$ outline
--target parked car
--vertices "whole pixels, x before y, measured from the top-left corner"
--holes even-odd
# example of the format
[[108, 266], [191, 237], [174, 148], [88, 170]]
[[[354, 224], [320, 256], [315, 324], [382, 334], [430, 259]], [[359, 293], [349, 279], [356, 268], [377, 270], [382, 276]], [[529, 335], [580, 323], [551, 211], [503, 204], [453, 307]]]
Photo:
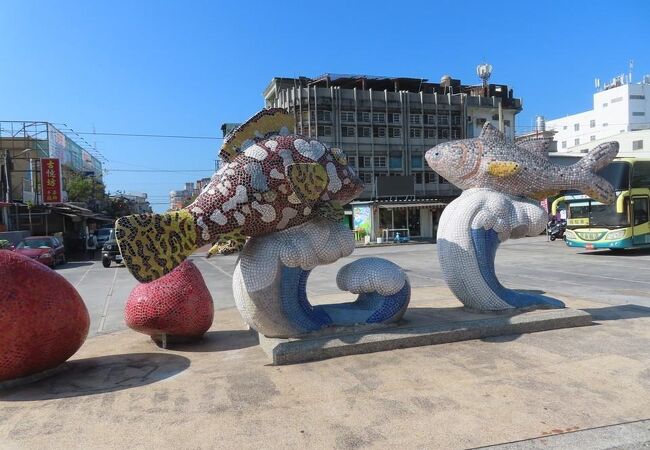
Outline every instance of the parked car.
[[102, 263], [104, 267], [108, 268], [114, 260], [117, 264], [122, 262], [122, 256], [119, 249], [116, 238], [114, 229], [110, 229], [109, 239], [105, 242], [102, 248]]
[[97, 241], [99, 248], [102, 248], [105, 243], [109, 240], [111, 233], [114, 229], [112, 228], [101, 228], [96, 231], [96, 235]]
[[49, 236], [35, 236], [23, 239], [16, 247], [16, 252], [36, 260], [52, 268], [59, 264], [65, 264], [66, 260], [63, 242], [61, 239]]

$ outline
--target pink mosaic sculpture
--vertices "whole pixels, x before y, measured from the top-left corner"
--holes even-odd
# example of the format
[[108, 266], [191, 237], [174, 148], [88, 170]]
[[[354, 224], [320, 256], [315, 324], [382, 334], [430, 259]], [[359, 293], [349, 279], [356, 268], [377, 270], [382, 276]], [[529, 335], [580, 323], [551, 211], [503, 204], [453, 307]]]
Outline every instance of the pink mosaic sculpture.
[[55, 368], [67, 360], [79, 349], [86, 339], [90, 324], [89, 314], [83, 301], [73, 286], [61, 276], [41, 263], [13, 252], [0, 250], [0, 382], [24, 377]]
[[136, 286], [129, 296], [125, 310], [125, 323], [134, 330], [151, 336], [155, 340], [164, 342], [169, 339], [178, 341], [198, 339], [202, 337], [212, 324], [214, 312], [213, 301], [209, 291], [198, 268], [191, 261], [185, 261], [170, 273], [152, 282]]

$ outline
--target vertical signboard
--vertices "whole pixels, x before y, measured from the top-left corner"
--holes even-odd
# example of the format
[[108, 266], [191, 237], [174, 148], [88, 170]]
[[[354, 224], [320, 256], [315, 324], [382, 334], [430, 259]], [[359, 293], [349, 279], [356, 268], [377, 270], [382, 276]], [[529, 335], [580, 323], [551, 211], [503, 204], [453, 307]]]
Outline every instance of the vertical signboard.
[[41, 188], [43, 203], [63, 203], [62, 193], [61, 170], [59, 158], [41, 158]]
[[353, 208], [353, 226], [356, 231], [360, 231], [363, 230], [366, 235], [370, 235], [372, 222], [371, 215], [371, 209], [370, 205], [354, 205]]

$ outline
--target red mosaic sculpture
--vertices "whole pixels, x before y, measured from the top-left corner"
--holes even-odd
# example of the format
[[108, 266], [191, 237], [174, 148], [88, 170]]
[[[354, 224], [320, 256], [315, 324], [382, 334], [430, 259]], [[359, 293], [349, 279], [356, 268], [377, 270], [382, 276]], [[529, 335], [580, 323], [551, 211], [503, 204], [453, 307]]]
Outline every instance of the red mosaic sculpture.
[[196, 266], [190, 261], [185, 261], [170, 273], [154, 281], [136, 286], [129, 296], [125, 310], [125, 323], [134, 330], [151, 336], [155, 340], [160, 340], [163, 335], [170, 338], [178, 340], [200, 338], [211, 326], [214, 313], [213, 300], [200, 272]]
[[0, 382], [23, 377], [51, 369], [63, 363], [79, 349], [86, 339], [90, 324], [89, 314], [83, 300], [73, 286], [59, 274], [36, 261], [10, 251], [0, 250]]

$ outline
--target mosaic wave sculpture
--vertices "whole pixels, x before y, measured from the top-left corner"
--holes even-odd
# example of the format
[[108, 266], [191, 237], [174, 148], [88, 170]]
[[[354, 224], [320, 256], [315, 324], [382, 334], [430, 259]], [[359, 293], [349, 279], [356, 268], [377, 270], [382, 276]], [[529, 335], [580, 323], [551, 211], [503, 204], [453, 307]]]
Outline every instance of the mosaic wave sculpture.
[[410, 299], [410, 284], [406, 275], [395, 263], [379, 258], [363, 258], [346, 265], [338, 271], [337, 284], [340, 289], [359, 295], [354, 302], [312, 306], [308, 300], [306, 286], [311, 270], [318, 266], [331, 263], [342, 257], [350, 255], [354, 249], [354, 238], [352, 233], [344, 224], [318, 217], [310, 222], [273, 234], [251, 238], [244, 247], [233, 275], [233, 289], [237, 306], [244, 320], [261, 334], [270, 337], [296, 337], [328, 327], [345, 327], [363, 324], [392, 323], [402, 318]]
[[465, 191], [445, 208], [440, 219], [437, 238], [440, 263], [445, 280], [456, 297], [468, 308], [485, 311], [514, 309], [557, 308], [565, 307], [561, 301], [546, 296], [507, 289], [497, 279], [494, 262], [499, 244], [510, 238], [539, 235], [546, 227], [547, 212], [539, 206], [539, 201], [564, 189], [577, 189], [604, 203], [611, 203], [615, 197], [614, 190], [608, 182], [595, 173], [607, 165], [617, 154], [619, 145], [615, 142], [606, 143], [594, 148], [583, 158], [572, 166], [561, 167], [553, 165], [546, 154], [547, 141], [540, 139], [531, 140], [516, 144], [507, 142], [502, 134], [488, 123], [478, 138], [448, 142], [432, 148], [425, 155], [428, 165], [442, 176]]

